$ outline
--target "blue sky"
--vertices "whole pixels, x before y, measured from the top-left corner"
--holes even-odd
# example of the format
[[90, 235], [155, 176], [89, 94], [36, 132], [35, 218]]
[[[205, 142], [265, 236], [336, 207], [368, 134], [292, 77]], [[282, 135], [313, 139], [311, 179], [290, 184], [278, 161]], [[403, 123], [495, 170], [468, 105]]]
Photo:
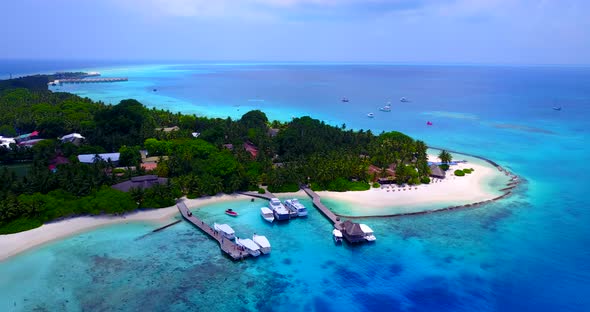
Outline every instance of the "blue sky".
[[312, 0], [55, 0], [49, 1], [19, 0], [0, 3], [0, 58], [52, 59], [189, 60], [302, 61], [363, 62], [542, 64], [590, 64], [590, 0]]

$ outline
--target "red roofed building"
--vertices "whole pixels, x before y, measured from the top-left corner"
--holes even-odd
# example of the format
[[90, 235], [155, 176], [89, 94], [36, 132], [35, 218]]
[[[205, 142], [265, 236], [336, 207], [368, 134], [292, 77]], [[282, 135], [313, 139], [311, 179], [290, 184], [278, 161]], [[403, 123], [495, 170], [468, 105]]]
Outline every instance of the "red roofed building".
[[147, 171], [155, 170], [157, 167], [157, 163], [153, 162], [150, 162], [146, 163], [141, 163], [141, 167]]
[[244, 145], [244, 149], [251, 154], [252, 158], [256, 158], [258, 154], [258, 150], [256, 146], [249, 142], [245, 142]]

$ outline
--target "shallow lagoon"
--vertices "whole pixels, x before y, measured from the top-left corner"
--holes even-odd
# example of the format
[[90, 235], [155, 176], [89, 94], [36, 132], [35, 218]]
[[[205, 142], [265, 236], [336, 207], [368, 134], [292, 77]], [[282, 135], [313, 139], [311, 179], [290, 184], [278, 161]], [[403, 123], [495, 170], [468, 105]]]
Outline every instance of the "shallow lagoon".
[[[473, 295], [469, 289], [485, 279], [491, 267], [482, 268], [477, 259], [490, 252], [487, 248], [471, 241], [463, 222], [454, 219], [466, 213], [441, 214], [439, 220], [411, 219], [366, 219], [367, 223], [376, 231], [377, 243], [355, 246], [335, 245], [331, 237], [331, 224], [305, 199], [301, 200], [309, 209], [309, 217], [272, 225], [260, 218], [259, 207], [266, 203], [259, 199], [220, 203], [192, 210], [207, 223], [225, 222], [231, 225], [239, 237], [250, 236], [254, 233], [266, 235], [273, 247], [271, 255], [234, 262], [222, 255], [216, 243], [186, 221], [157, 233], [149, 233], [156, 225], [144, 223], [110, 226], [54, 243], [10, 259], [0, 267], [0, 275], [16, 278], [0, 284], [0, 302], [5, 302], [9, 311], [29, 311], [36, 308], [51, 310], [135, 310], [148, 307], [152, 310], [192, 310], [214, 305], [221, 310], [307, 310], [324, 311], [346, 306], [348, 311], [364, 311], [386, 305], [390, 307], [427, 307], [431, 304], [444, 304], [453, 309], [460, 309], [466, 299], [470, 308], [477, 302], [486, 307], [484, 294]], [[443, 239], [427, 240], [460, 227], [462, 232]], [[237, 219], [223, 214], [228, 207], [240, 213]], [[463, 244], [470, 245], [471, 250], [452, 250]], [[425, 301], [424, 292], [437, 295]], [[449, 268], [460, 269], [460, 276]], [[477, 225], [470, 231], [479, 231]]]

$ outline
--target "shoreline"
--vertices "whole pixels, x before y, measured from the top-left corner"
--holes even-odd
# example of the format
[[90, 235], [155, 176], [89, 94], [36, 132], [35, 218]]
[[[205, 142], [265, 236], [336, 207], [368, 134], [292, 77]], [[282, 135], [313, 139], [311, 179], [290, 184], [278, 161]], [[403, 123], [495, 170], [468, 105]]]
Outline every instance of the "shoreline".
[[[175, 216], [180, 214], [175, 204], [174, 206], [147, 210], [138, 210], [118, 216], [107, 215], [74, 217], [44, 224], [42, 226], [26, 231], [17, 233], [0, 235], [0, 263], [12, 257], [29, 250], [58, 240], [63, 239], [85, 232], [111, 225], [134, 222], [149, 222], [158, 225], [165, 225], [168, 221], [172, 221]], [[247, 196], [236, 194], [228, 195], [227, 194], [207, 197], [195, 199], [183, 199], [188, 208], [194, 209], [199, 206], [248, 198]]]
[[[360, 210], [343, 211], [339, 209], [330, 208], [337, 216], [350, 219], [396, 217], [425, 214], [478, 206], [507, 197], [522, 180], [494, 162], [479, 156], [452, 152], [454, 154], [476, 158], [486, 163], [469, 162], [451, 166], [448, 177], [430, 184], [408, 187], [389, 186], [362, 191], [336, 192], [322, 191], [318, 192], [323, 200], [334, 201], [347, 205], [361, 207]], [[40, 227], [19, 233], [0, 235], [0, 262], [34, 248], [62, 239], [105, 226], [133, 222], [150, 222], [160, 226], [165, 225], [180, 215], [176, 205], [170, 207], [148, 210], [140, 210], [117, 216], [87, 216], [70, 218], [44, 224]], [[252, 198], [247, 195], [236, 193], [231, 195], [225, 194], [194, 199], [181, 198], [190, 210], [200, 206], [230, 201], [234, 201]], [[308, 195], [301, 191], [274, 194], [281, 198], [298, 197], [307, 199]], [[461, 177], [453, 176], [454, 169], [475, 168], [474, 173]], [[489, 184], [499, 178], [506, 179], [493, 189], [489, 189]], [[436, 160], [437, 156], [429, 152], [429, 160]], [[439, 207], [432, 207], [438, 203], [444, 203]], [[460, 202], [457, 204], [445, 204], [449, 202]]]
[[[340, 204], [338, 209], [332, 209], [337, 216], [347, 218], [392, 217], [423, 214], [477, 206], [504, 198], [512, 193], [512, 189], [518, 185], [521, 179], [504, 169], [496, 163], [483, 157], [467, 154], [452, 152], [454, 159], [466, 159], [468, 163], [461, 163], [451, 166], [444, 180], [436, 179], [432, 183], [415, 186], [405, 186], [389, 185], [358, 192], [318, 192], [324, 203], [329, 205], [330, 201]], [[475, 168], [474, 172], [461, 177], [453, 175], [456, 169]], [[429, 161], [437, 161], [437, 156], [429, 152]]]

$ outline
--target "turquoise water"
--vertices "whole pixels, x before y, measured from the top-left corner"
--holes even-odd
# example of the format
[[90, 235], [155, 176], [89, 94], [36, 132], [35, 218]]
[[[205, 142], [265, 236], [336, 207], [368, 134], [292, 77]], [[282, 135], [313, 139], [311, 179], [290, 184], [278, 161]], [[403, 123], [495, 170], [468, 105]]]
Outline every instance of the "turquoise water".
[[[0, 309], [8, 311], [61, 310], [184, 311], [188, 310], [361, 311], [587, 311], [590, 306], [590, 215], [585, 165], [589, 162], [588, 121], [590, 114], [590, 68], [346, 65], [204, 65], [119, 66], [111, 74], [132, 77], [128, 83], [67, 86], [68, 91], [115, 103], [121, 98], [136, 97], [147, 104], [180, 111], [237, 117], [252, 107], [268, 111], [271, 117], [285, 120], [305, 113], [350, 128], [403, 131], [434, 146], [485, 156], [525, 178], [525, 182], [507, 199], [480, 208], [401, 218], [369, 218], [362, 220], [376, 230], [377, 243], [353, 247], [332, 245], [329, 223], [312, 208], [309, 218], [271, 227], [260, 218], [257, 209], [262, 202], [243, 201], [209, 206], [194, 212], [208, 221], [228, 221], [240, 235], [249, 236], [254, 232], [268, 236], [274, 249], [270, 256], [234, 263], [223, 257], [215, 243], [184, 222], [156, 234], [144, 236], [155, 226], [147, 224], [120, 225], [92, 231], [27, 252], [0, 264]], [[222, 212], [229, 207], [239, 210], [240, 216], [232, 220]], [[392, 100], [393, 112], [384, 114], [375, 110]], [[411, 100], [410, 104], [397, 101], [401, 95]], [[377, 115], [372, 120], [365, 117], [370, 110]], [[352, 100], [346, 104], [339, 101], [343, 95]], [[562, 111], [553, 111], [551, 106], [563, 106]], [[429, 128], [424, 124], [429, 120], [435, 124]], [[88, 67], [106, 72], [104, 68]]]

